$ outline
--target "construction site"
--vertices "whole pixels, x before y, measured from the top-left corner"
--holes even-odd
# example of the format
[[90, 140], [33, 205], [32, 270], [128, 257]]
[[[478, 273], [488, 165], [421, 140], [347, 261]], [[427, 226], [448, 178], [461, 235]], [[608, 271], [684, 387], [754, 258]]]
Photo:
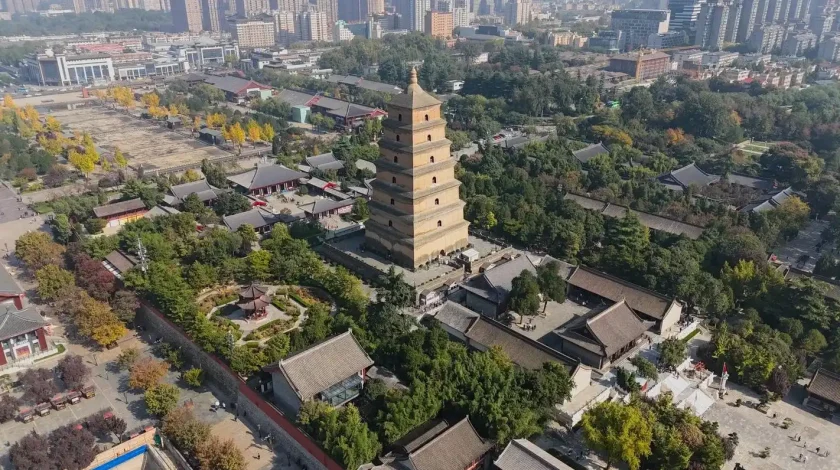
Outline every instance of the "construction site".
[[171, 130], [157, 122], [148, 121], [121, 111], [99, 106], [80, 106], [73, 109], [61, 109], [49, 111], [63, 126], [66, 132], [73, 133], [77, 132], [90, 134], [103, 156], [110, 158], [116, 148], [120, 149], [126, 157], [129, 167], [137, 172], [150, 173], [164, 173], [199, 166], [202, 160], [206, 159], [211, 161], [220, 160], [227, 161], [235, 158], [233, 154], [217, 147], [193, 138], [188, 130]]

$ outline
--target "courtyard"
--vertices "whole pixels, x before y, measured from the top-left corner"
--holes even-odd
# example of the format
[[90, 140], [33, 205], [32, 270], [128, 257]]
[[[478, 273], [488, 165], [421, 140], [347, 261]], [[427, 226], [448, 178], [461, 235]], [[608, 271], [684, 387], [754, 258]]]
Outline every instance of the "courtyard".
[[140, 119], [119, 111], [96, 106], [87, 106], [74, 109], [55, 110], [50, 112], [69, 132], [86, 132], [90, 134], [97, 146], [109, 153], [118, 148], [126, 155], [129, 167], [137, 170], [142, 167], [146, 171], [159, 170], [191, 164], [197, 165], [204, 159], [211, 160], [231, 156], [230, 153], [181, 133], [172, 131], [150, 121]]

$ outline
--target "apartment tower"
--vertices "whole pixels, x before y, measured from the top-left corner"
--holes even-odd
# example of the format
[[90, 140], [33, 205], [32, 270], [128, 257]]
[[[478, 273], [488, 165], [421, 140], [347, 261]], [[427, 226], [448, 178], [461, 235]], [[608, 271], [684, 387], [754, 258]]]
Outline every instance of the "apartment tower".
[[171, 4], [172, 8], [172, 13], [173, 25], [176, 32], [185, 32], [198, 33], [202, 31], [202, 8], [200, 0], [172, 0]]
[[416, 70], [412, 69], [409, 84], [405, 93], [394, 96], [388, 106], [388, 119], [383, 123], [384, 135], [380, 142], [380, 158], [377, 162], [377, 177], [371, 184], [374, 190], [370, 204], [371, 216], [366, 223], [366, 247], [408, 268], [415, 269], [440, 257], [466, 247], [468, 243], [468, 224], [463, 217], [464, 202], [459, 199], [459, 183], [454, 174], [455, 160], [450, 157], [450, 141], [445, 138], [446, 121], [441, 114], [441, 102], [421, 89], [418, 84]]

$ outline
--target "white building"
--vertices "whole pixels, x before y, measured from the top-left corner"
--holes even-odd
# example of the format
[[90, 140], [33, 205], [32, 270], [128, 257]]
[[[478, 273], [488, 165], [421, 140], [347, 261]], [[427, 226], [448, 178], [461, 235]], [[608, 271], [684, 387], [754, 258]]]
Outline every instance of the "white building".
[[298, 40], [297, 25], [297, 14], [291, 11], [279, 11], [274, 13], [275, 30], [277, 35], [276, 42], [282, 46], [288, 46]]
[[305, 41], [326, 41], [330, 40], [331, 30], [328, 26], [327, 16], [325, 12], [313, 11], [302, 12], [298, 16], [298, 32], [300, 40]]
[[453, 21], [454, 27], [465, 26], [469, 26], [470, 22], [470, 17], [469, 10], [465, 8], [453, 8], [452, 12], [453, 14]]
[[507, 4], [507, 9], [505, 13], [505, 18], [506, 24], [513, 26], [514, 25], [528, 23], [531, 19], [531, 2], [528, 0], [510, 0]]
[[333, 40], [336, 42], [349, 41], [353, 39], [354, 35], [350, 29], [347, 26], [346, 21], [340, 20], [335, 23], [333, 30]]
[[44, 54], [38, 54], [25, 60], [21, 69], [23, 74], [27, 76], [30, 81], [43, 85], [83, 85], [113, 81], [115, 77], [113, 62], [110, 55], [102, 54], [70, 55], [53, 53], [49, 48]]
[[617, 10], [612, 13], [610, 27], [611, 30], [622, 31], [625, 39], [625, 43], [629, 49], [634, 49], [645, 46], [648, 42], [649, 38], [652, 34], [658, 35], [668, 32], [668, 28], [670, 17], [670, 12], [666, 10], [652, 10], [630, 9], [628, 10]]
[[240, 47], [247, 48], [254, 48], [271, 47], [276, 44], [275, 22], [273, 18], [250, 18], [248, 19], [240, 19], [235, 22], [233, 26], [233, 37], [238, 43]]

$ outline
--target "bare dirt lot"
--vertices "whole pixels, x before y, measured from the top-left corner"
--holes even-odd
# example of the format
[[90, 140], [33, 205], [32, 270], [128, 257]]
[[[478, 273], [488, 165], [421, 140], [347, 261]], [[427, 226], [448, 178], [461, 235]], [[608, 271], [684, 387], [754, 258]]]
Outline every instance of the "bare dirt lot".
[[118, 147], [126, 156], [130, 167], [136, 170], [141, 167], [147, 171], [158, 169], [162, 170], [183, 165], [196, 164], [205, 159], [211, 160], [231, 156], [228, 152], [190, 137], [188, 131], [176, 132], [154, 123], [131, 116], [119, 111], [98, 107], [89, 106], [70, 110], [66, 109], [49, 112], [71, 132], [88, 132], [93, 138], [96, 144], [107, 154], [111, 154]]

